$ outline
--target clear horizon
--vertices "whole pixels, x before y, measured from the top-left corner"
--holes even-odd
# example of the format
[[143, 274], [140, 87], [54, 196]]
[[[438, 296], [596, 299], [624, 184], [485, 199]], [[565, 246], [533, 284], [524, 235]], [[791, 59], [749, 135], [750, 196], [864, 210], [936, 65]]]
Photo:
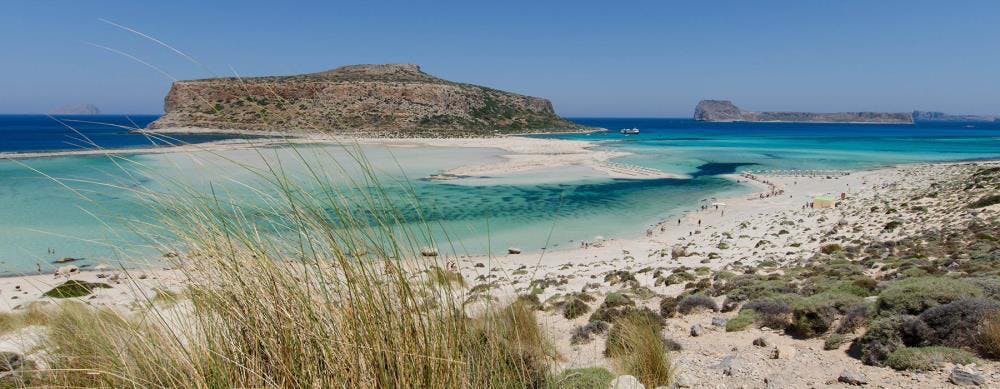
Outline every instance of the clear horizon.
[[[156, 4], [113, 1], [97, 4], [33, 2], [9, 4], [0, 19], [0, 43], [8, 60], [0, 62], [0, 114], [43, 113], [63, 105], [90, 103], [107, 113], [159, 114], [171, 80], [160, 71], [178, 79], [239, 75], [246, 76], [308, 73], [354, 63], [415, 63], [434, 76], [550, 99], [562, 117], [689, 117], [700, 99], [727, 99], [750, 111], [940, 111], [958, 114], [1000, 114], [1000, 79], [995, 74], [1000, 58], [994, 42], [1000, 31], [994, 15], [1000, 14], [1000, 3], [975, 0], [954, 5], [928, 1], [880, 2], [847, 1], [828, 4], [770, 1], [767, 6], [722, 1], [712, 4], [643, 2], [614, 6], [597, 2], [476, 4], [441, 2], [423, 6], [409, 3], [278, 5], [254, 2], [204, 4], [185, 1]], [[205, 67], [192, 63], [175, 52], [100, 19], [111, 21], [148, 34], [199, 60]]]

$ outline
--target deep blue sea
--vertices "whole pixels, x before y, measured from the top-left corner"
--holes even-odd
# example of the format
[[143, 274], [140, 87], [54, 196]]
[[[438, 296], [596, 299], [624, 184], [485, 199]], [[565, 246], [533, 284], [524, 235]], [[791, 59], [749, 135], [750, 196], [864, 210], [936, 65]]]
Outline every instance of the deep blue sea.
[[188, 143], [198, 143], [229, 138], [234, 136], [206, 135], [172, 135], [168, 137], [153, 138], [139, 133], [131, 133], [129, 129], [144, 128], [160, 116], [156, 115], [62, 115], [54, 116], [38, 115], [0, 115], [0, 153], [17, 152], [62, 151], [101, 148], [136, 148]]
[[[912, 125], [754, 123], [706, 123], [683, 119], [613, 118], [575, 118], [576, 123], [612, 130], [604, 133], [538, 136], [596, 141], [598, 147], [626, 151], [632, 154], [615, 160], [678, 174], [686, 178], [639, 180], [609, 178], [583, 167], [566, 167], [502, 177], [487, 177], [450, 181], [419, 180], [446, 169], [500, 158], [496, 149], [442, 148], [365, 148], [366, 155], [383, 177], [384, 192], [401, 199], [416, 195], [427, 209], [421, 217], [434, 226], [437, 238], [446, 235], [460, 254], [502, 253], [512, 245], [530, 252], [544, 247], [555, 248], [577, 245], [582, 238], [639, 236], [651, 223], [695, 206], [708, 199], [747, 192], [751, 189], [717, 175], [737, 171], [859, 169], [902, 163], [989, 159], [1000, 159], [1000, 123], [921, 123]], [[0, 162], [0, 275], [50, 270], [54, 259], [65, 256], [87, 258], [81, 264], [126, 262], [155, 252], [125, 224], [137, 221], [157, 223], [152, 214], [121, 188], [159, 186], [151, 175], [183, 180], [194, 187], [248, 192], [237, 183], [253, 182], [253, 176], [242, 167], [234, 168], [233, 161], [261, 167], [261, 155], [291, 163], [302, 154], [317, 161], [350, 164], [352, 159], [337, 147], [316, 146], [305, 153], [283, 149], [225, 151], [224, 157], [208, 154], [142, 154], [129, 157], [128, 163], [98, 155], [49, 157]], [[78, 135], [47, 117], [0, 116], [0, 153], [88, 148]], [[73, 118], [72, 126], [102, 147], [147, 147], [151, 140], [118, 127], [78, 121], [113, 123], [126, 127], [142, 127], [155, 116], [89, 116]], [[191, 143], [224, 138], [219, 136], [194, 136], [179, 139]], [[639, 127], [639, 135], [620, 135], [617, 129]], [[285, 162], [281, 167], [294, 173], [302, 168]], [[245, 201], [255, 201], [256, 194], [247, 194]]]

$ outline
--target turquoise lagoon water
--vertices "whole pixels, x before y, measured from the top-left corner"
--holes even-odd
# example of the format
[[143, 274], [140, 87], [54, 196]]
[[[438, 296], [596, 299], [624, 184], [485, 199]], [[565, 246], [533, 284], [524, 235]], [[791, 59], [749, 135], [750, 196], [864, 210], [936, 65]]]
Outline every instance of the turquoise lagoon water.
[[[495, 149], [364, 147], [364, 154], [378, 172], [390, 197], [405, 200], [415, 195], [424, 205], [424, 216], [437, 240], [452, 242], [459, 254], [502, 253], [511, 245], [531, 251], [572, 246], [596, 236], [624, 237], [641, 235], [650, 223], [709, 199], [749, 191], [744, 187], [716, 175], [740, 170], [807, 169], [856, 169], [899, 163], [1000, 158], [1000, 125], [982, 123], [907, 126], [746, 123], [702, 123], [680, 119], [573, 119], [583, 124], [608, 128], [640, 127], [642, 134], [631, 136], [610, 133], [559, 135], [554, 137], [597, 141], [600, 147], [625, 150], [634, 154], [618, 160], [686, 175], [688, 179], [629, 180], [605, 178], [578, 167], [503, 177], [483, 177], [446, 181], [420, 179], [449, 168], [501, 158]], [[54, 259], [67, 256], [87, 258], [82, 264], [122, 262], [129, 265], [157, 255], [126, 222], [155, 220], [150, 210], [135, 200], [127, 188], [163, 189], [164, 179], [178, 179], [205, 192], [211, 188], [253, 203], [256, 195], [240, 186], [254, 181], [252, 174], [244, 168], [235, 168], [232, 161], [263, 169], [265, 161], [283, 161], [282, 167], [294, 177], [306, 176], [296, 154], [331, 171], [354, 164], [346, 151], [336, 146], [313, 146], [281, 149], [225, 151], [221, 157], [210, 153], [134, 155], [127, 163], [100, 156], [66, 156], [0, 162], [0, 272], [16, 274], [50, 270]], [[331, 174], [330, 181], [344, 180], [344, 176]], [[346, 177], [356, 177], [358, 172], [348, 168]]]

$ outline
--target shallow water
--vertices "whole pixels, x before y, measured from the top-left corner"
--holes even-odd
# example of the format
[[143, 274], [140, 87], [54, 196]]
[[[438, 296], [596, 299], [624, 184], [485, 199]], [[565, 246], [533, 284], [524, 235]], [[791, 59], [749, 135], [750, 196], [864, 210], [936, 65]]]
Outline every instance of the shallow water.
[[[616, 160], [688, 175], [691, 179], [626, 180], [605, 178], [579, 166], [500, 177], [481, 177], [450, 181], [420, 180], [426, 176], [457, 166], [500, 158], [496, 149], [364, 147], [364, 154], [378, 172], [388, 196], [402, 200], [415, 195], [425, 207], [424, 217], [439, 242], [450, 241], [460, 254], [502, 253], [511, 245], [529, 251], [578, 245], [583, 238], [639, 236], [654, 221], [709, 199], [749, 191], [744, 187], [716, 175], [742, 170], [803, 169], [856, 169], [899, 163], [1000, 157], [1000, 126], [979, 124], [969, 129], [962, 125], [922, 126], [748, 124], [730, 123], [716, 124], [670, 119], [577, 119], [580, 123], [610, 128], [639, 127], [643, 134], [628, 137], [615, 133], [557, 136], [562, 138], [600, 140], [600, 147], [622, 149], [636, 154]], [[65, 256], [84, 257], [83, 264], [131, 262], [136, 258], [155, 257], [155, 252], [129, 228], [129, 221], [156, 221], [149, 209], [136, 201], [129, 188], [164, 190], [165, 181], [176, 180], [206, 193], [211, 189], [253, 203], [261, 198], [240, 185], [256, 180], [248, 168], [278, 168], [307, 183], [309, 178], [300, 158], [322, 165], [331, 182], [361, 177], [347, 150], [334, 146], [310, 146], [291, 149], [239, 150], [213, 153], [136, 155], [120, 162], [101, 156], [69, 156], [0, 162], [0, 269], [10, 274], [50, 270], [54, 259]], [[57, 182], [53, 178], [73, 179]]]

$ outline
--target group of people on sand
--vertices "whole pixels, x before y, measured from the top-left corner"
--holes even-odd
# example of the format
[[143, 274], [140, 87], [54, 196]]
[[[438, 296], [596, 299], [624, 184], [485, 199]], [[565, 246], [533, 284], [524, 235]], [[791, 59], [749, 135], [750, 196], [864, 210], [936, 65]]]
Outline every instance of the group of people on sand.
[[742, 172], [740, 176], [747, 179], [762, 183], [768, 186], [769, 190], [768, 192], [764, 192], [759, 194], [758, 198], [761, 199], [769, 198], [775, 196], [779, 196], [784, 194], [784, 189], [779, 188], [776, 184], [768, 180], [759, 178], [755, 175], [751, 173], [747, 172]]

